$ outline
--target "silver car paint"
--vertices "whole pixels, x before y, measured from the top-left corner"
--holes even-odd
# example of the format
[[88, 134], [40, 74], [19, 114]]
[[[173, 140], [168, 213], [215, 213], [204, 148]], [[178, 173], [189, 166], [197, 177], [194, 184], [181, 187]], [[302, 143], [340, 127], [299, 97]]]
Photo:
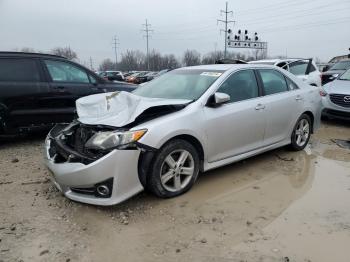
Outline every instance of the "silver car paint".
[[[289, 144], [292, 129], [302, 112], [309, 111], [315, 116], [314, 123], [315, 130], [319, 126], [321, 99], [319, 93], [319, 89], [306, 84], [293, 75], [286, 71], [277, 67], [252, 65], [231, 65], [231, 68], [226, 71], [199, 99], [182, 110], [137, 126], [132, 129], [134, 130], [146, 128], [149, 130], [144, 137], [141, 138], [140, 142], [158, 149], [167, 141], [176, 136], [185, 134], [193, 136], [202, 144], [204, 151], [204, 169], [210, 163], [223, 159], [233, 159], [236, 155], [246, 153], [251, 150], [258, 148], [261, 152], [264, 151], [264, 147], [268, 147], [274, 144]], [[284, 74], [297, 83], [300, 89], [272, 95], [224, 105], [217, 108], [209, 108], [205, 106], [208, 99], [216, 91], [229, 75], [243, 69], [248, 68], [272, 68]], [[224, 118], [220, 121], [211, 120], [215, 111], [237, 121], [231, 122]], [[260, 122], [260, 126], [247, 120], [254, 116], [255, 121]], [[261, 118], [268, 120], [269, 124], [265, 123], [263, 128], [261, 128]], [[265, 130], [264, 138], [257, 142], [257, 138], [261, 137], [261, 131]], [[260, 104], [264, 105], [265, 109], [259, 110], [254, 108]], [[205, 66], [198, 66], [189, 68], [197, 69], [206, 68]], [[232, 135], [234, 133], [234, 141], [227, 141]], [[255, 126], [260, 133], [250, 129]], [[217, 69], [221, 67], [212, 65], [212, 69]], [[223, 146], [224, 150], [220, 150], [217, 144]], [[284, 103], [277, 102], [280, 99], [284, 99]], [[298, 96], [301, 96], [302, 100], [296, 100]], [[276, 104], [280, 104], [281, 108], [276, 108]], [[248, 143], [240, 143], [240, 141], [245, 141]], [[288, 101], [288, 107], [284, 105]], [[232, 147], [226, 145], [225, 143], [230, 144]], [[237, 114], [238, 109], [241, 113]], [[293, 113], [289, 114], [292, 109]], [[275, 123], [278, 127], [274, 127]]]
[[[186, 69], [227, 70], [200, 98], [181, 110], [135, 126], [131, 130], [148, 129], [147, 133], [138, 141], [143, 144], [158, 149], [169, 140], [177, 136], [189, 135], [198, 140], [202, 146], [204, 153], [203, 169], [204, 171], [234, 162], [290, 143], [290, 139], [293, 128], [301, 114], [306, 111], [310, 111], [314, 116], [314, 130], [319, 126], [321, 99], [317, 88], [307, 85], [290, 73], [276, 67], [253, 65], [215, 65], [191, 67]], [[113, 150], [112, 152], [89, 165], [77, 164], [72, 163], [56, 164], [47, 156], [47, 165], [54, 174], [54, 179], [63, 188], [63, 192], [67, 197], [75, 200], [92, 204], [103, 205], [117, 204], [142, 190], [137, 171], [139, 150]], [[234, 103], [228, 103], [216, 108], [211, 108], [206, 106], [209, 97], [214, 94], [227, 77], [239, 70], [255, 68], [272, 68], [282, 73], [299, 85], [300, 89]], [[69, 190], [69, 186], [88, 186], [98, 182], [110, 176], [115, 176], [113, 193], [110, 199], [102, 199], [75, 194]], [[116, 123], [110, 123], [111, 127]]]

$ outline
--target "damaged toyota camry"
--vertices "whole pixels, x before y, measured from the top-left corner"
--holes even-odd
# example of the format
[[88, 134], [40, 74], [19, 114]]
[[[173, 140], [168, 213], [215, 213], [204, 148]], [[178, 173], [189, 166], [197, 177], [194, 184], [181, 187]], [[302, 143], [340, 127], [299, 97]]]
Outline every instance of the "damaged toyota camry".
[[198, 174], [278, 147], [289, 145], [294, 150], [305, 149], [311, 134], [319, 127], [321, 98], [318, 90], [304, 83], [285, 70], [270, 66], [247, 64], [225, 65], [207, 65], [181, 68], [170, 72], [138, 88], [132, 93], [118, 92], [88, 96], [80, 99], [76, 103], [78, 118], [70, 124], [54, 126], [47, 137], [45, 157], [47, 166], [52, 173], [52, 181], [65, 196], [73, 200], [98, 205], [111, 205], [119, 203], [145, 189], [162, 198], [175, 197], [188, 191], [196, 181]]

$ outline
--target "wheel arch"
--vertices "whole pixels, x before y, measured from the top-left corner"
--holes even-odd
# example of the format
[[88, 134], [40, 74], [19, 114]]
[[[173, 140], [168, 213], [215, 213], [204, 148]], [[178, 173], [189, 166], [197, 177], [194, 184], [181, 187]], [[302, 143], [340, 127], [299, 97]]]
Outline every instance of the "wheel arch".
[[314, 123], [315, 119], [314, 114], [310, 111], [308, 110], [302, 113], [303, 114], [304, 114], [310, 117], [311, 121], [311, 133], [315, 132], [314, 131]]
[[138, 163], [138, 173], [139, 179], [144, 188], [146, 189], [149, 171], [149, 169], [152, 165], [154, 160], [155, 155], [156, 155], [158, 150], [166, 144], [174, 140], [178, 139], [183, 140], [189, 143], [194, 146], [198, 153], [198, 154], [200, 161], [200, 171], [203, 172], [204, 168], [204, 157], [205, 159], [204, 149], [202, 144], [197, 138], [192, 135], [186, 134], [179, 134], [170, 138], [163, 142], [161, 146], [157, 149], [149, 150], [143, 150], [141, 151]]

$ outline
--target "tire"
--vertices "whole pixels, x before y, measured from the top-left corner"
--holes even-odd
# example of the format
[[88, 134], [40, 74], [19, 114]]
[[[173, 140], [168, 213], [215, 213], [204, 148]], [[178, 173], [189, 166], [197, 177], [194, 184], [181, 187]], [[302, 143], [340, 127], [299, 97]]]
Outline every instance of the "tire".
[[171, 198], [182, 194], [188, 191], [194, 184], [198, 176], [200, 159], [197, 151], [191, 143], [181, 139], [176, 139], [165, 144], [157, 153], [154, 158], [147, 181], [147, 189], [158, 197], [165, 198]]
[[291, 142], [290, 146], [293, 151], [299, 151], [304, 149], [308, 143], [311, 136], [312, 125], [311, 120], [309, 116], [305, 114], [302, 114], [299, 118], [296, 124], [293, 129], [293, 131], [291, 137]]

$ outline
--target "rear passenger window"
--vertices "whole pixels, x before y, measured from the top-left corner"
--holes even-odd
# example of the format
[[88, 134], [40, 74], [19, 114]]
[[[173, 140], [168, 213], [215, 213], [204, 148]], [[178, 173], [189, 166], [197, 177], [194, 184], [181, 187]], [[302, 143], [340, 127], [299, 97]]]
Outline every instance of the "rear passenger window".
[[282, 74], [275, 70], [259, 70], [261, 78], [263, 83], [264, 93], [265, 95], [269, 95], [283, 92], [288, 91], [288, 89], [285, 78]]
[[258, 97], [258, 88], [254, 72], [251, 70], [244, 70], [234, 73], [230, 76], [228, 78], [220, 87], [217, 92], [227, 93], [230, 97], [230, 102], [236, 102], [253, 98]]
[[6, 58], [0, 58], [0, 81], [26, 82], [36, 82], [40, 81], [40, 77], [36, 61], [34, 60], [28, 59]]
[[304, 75], [306, 74], [306, 70], [308, 65], [308, 62], [300, 61], [296, 61], [298, 62], [294, 62], [289, 65], [289, 72], [295, 75]]

